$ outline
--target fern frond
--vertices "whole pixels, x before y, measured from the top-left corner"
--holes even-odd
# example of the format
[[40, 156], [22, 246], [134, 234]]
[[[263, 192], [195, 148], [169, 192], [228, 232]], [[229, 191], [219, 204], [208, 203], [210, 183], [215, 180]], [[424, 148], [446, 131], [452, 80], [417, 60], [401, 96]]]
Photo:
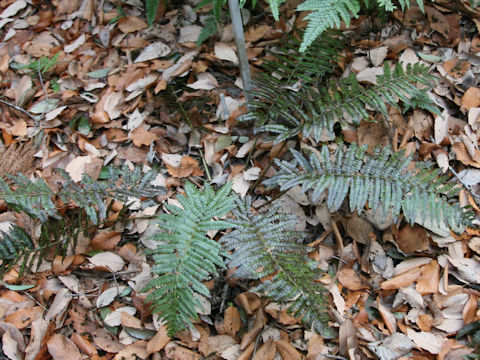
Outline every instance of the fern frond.
[[316, 201], [324, 191], [328, 191], [326, 203], [332, 212], [339, 209], [348, 194], [351, 211], [363, 211], [366, 204], [375, 211], [380, 208], [385, 216], [390, 211], [395, 218], [402, 211], [407, 221], [412, 224], [417, 221], [424, 221], [428, 218], [439, 223], [446, 223], [456, 232], [462, 232], [465, 227], [470, 224], [473, 217], [472, 212], [460, 208], [450, 200], [458, 189], [453, 183], [447, 183], [447, 176], [442, 176], [439, 169], [432, 169], [428, 163], [418, 162], [416, 173], [406, 170], [412, 157], [404, 157], [403, 152], [392, 153], [389, 148], [376, 149], [371, 156], [366, 153], [367, 146], [359, 147], [354, 144], [346, 150], [340, 145], [332, 159], [327, 146], [322, 146], [319, 158], [313, 153], [307, 158], [296, 150], [291, 150], [294, 159], [290, 162], [276, 160], [279, 170], [274, 177], [265, 181], [266, 185], [280, 185], [280, 190], [287, 190], [297, 185], [301, 186], [303, 193], [312, 189], [312, 200]]
[[154, 235], [153, 239], [158, 242], [157, 249], [150, 251], [155, 262], [153, 272], [158, 276], [149, 282], [143, 291], [154, 289], [147, 297], [147, 301], [151, 302], [152, 310], [159, 313], [161, 318], [166, 321], [170, 335], [184, 328], [191, 323], [192, 318], [197, 318], [196, 307], [200, 305], [195, 298], [194, 293], [209, 297], [209, 290], [201, 282], [217, 274], [217, 267], [225, 267], [221, 246], [215, 241], [206, 236], [206, 231], [224, 229], [231, 226], [229, 222], [212, 219], [224, 215], [231, 210], [233, 199], [230, 195], [231, 183], [225, 185], [216, 192], [209, 185], [205, 185], [203, 192], [199, 191], [192, 183], [186, 183], [185, 188], [186, 196], [179, 196], [178, 200], [183, 208], [172, 205], [165, 205], [170, 214], [161, 214], [158, 226], [161, 231]]
[[0, 246], [0, 258], [3, 260], [11, 260], [17, 258], [22, 253], [26, 250], [36, 248], [31, 238], [27, 232], [21, 227], [16, 225], [12, 225], [8, 232], [1, 231]]
[[312, 11], [306, 17], [308, 24], [303, 37], [299, 51], [304, 52], [326, 29], [340, 28], [341, 23], [343, 20], [348, 28], [352, 16], [356, 18], [360, 9], [360, 4], [358, 0], [306, 0], [297, 7], [297, 11]]
[[254, 214], [251, 208], [251, 199], [247, 196], [244, 201], [237, 199], [233, 213], [236, 219], [232, 221], [235, 229], [222, 237], [225, 250], [233, 252], [228, 264], [229, 268], [237, 268], [234, 276], [255, 280], [264, 278], [268, 279], [254, 289], [280, 303], [287, 304], [289, 311], [326, 337], [333, 335], [325, 325], [328, 318], [325, 307], [325, 298], [324, 289], [317, 281], [321, 275], [308, 257], [308, 247], [302, 244], [304, 234], [293, 230], [296, 220], [295, 216], [279, 213], [277, 205], [271, 206], [269, 210], [262, 214]]
[[[323, 131], [326, 130], [330, 137], [334, 137], [333, 126], [337, 121], [346, 121], [358, 125], [360, 121], [371, 118], [367, 108], [373, 108], [388, 117], [387, 105], [398, 107], [399, 100], [411, 107], [415, 104], [414, 99], [422, 106], [430, 109], [428, 103], [429, 99], [426, 93], [433, 84], [434, 77], [428, 74], [428, 67], [421, 64], [409, 65], [403, 70], [402, 65], [398, 63], [392, 71], [386, 63], [383, 75], [377, 76], [377, 84], [372, 86], [364, 86], [359, 83], [354, 75], [342, 80], [337, 84], [333, 83], [327, 88], [321, 89], [319, 93], [311, 87], [306, 87], [297, 92], [277, 92], [278, 87], [272, 87], [277, 81], [272, 79], [264, 81], [255, 92], [257, 99], [252, 105], [253, 111], [257, 116], [259, 126], [258, 130], [274, 134], [274, 142], [278, 143], [300, 133], [305, 137], [310, 137], [319, 142]], [[414, 84], [418, 83], [428, 86], [428, 88], [421, 90]], [[269, 111], [260, 116], [267, 107]], [[271, 105], [274, 99], [275, 103]]]
[[58, 192], [53, 192], [43, 179], [33, 181], [22, 175], [6, 175], [14, 189], [4, 180], [0, 178], [0, 195], [14, 210], [26, 213], [32, 218], [45, 222], [51, 217], [59, 221], [60, 217], [53, 201], [54, 196], [59, 197], [64, 203], [73, 202], [86, 212], [91, 222], [96, 225], [106, 219], [106, 213], [105, 198], [110, 197], [125, 202], [132, 197], [153, 197], [163, 193], [163, 188], [150, 185], [156, 174], [153, 170], [143, 174], [140, 168], [136, 168], [131, 172], [126, 165], [121, 169], [111, 168], [108, 181], [93, 180], [89, 175], [84, 175], [81, 181], [77, 183], [73, 181], [69, 174], [63, 170], [56, 169], [65, 181]]

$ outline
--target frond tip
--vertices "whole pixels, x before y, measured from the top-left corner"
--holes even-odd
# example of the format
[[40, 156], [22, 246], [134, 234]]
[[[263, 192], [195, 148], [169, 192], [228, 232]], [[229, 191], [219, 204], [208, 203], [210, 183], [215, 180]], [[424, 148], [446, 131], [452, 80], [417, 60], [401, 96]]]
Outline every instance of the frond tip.
[[294, 216], [278, 213], [278, 205], [271, 206], [269, 210], [261, 214], [254, 214], [251, 208], [251, 200], [248, 196], [244, 201], [236, 199], [237, 207], [232, 211], [236, 218], [233, 222], [236, 229], [222, 237], [221, 241], [224, 245], [225, 250], [233, 252], [228, 268], [238, 268], [233, 276], [262, 281], [254, 290], [259, 292], [280, 303], [287, 305], [290, 312], [304, 321], [308, 325], [326, 337], [335, 337], [331, 330], [325, 325], [328, 319], [325, 306], [325, 298], [324, 289], [317, 281], [321, 276], [320, 272], [308, 257], [308, 247], [302, 244], [303, 233], [292, 230], [297, 220]]
[[220, 245], [214, 240], [209, 238], [206, 233], [211, 230], [225, 229], [232, 226], [229, 222], [212, 219], [223, 216], [231, 209], [233, 200], [230, 195], [231, 183], [228, 183], [216, 192], [209, 185], [205, 185], [204, 190], [200, 192], [192, 183], [186, 183], [185, 188], [186, 195], [177, 198], [183, 208], [172, 205], [164, 205], [170, 213], [160, 215], [158, 225], [161, 230], [152, 237], [158, 242], [157, 248], [151, 251], [155, 264], [152, 270], [157, 276], [147, 284], [143, 291], [153, 290], [148, 296], [146, 301], [151, 303], [153, 311], [158, 312], [161, 318], [166, 321], [169, 334], [172, 335], [191, 324], [191, 319], [197, 319], [196, 307], [200, 305], [194, 295], [196, 293], [206, 297], [210, 296], [209, 289], [201, 282], [217, 274], [217, 267], [224, 268], [223, 253]]
[[302, 187], [302, 191], [312, 190], [312, 200], [316, 201], [324, 191], [328, 190], [327, 203], [332, 212], [339, 209], [348, 194], [351, 211], [363, 211], [366, 204], [375, 211], [380, 208], [385, 216], [390, 211], [395, 218], [402, 211], [408, 223], [423, 222], [428, 218], [435, 222], [449, 225], [453, 231], [460, 233], [470, 224], [473, 217], [473, 212], [458, 207], [451, 199], [458, 189], [454, 183], [447, 182], [447, 176], [442, 176], [439, 169], [432, 169], [428, 163], [419, 162], [414, 173], [406, 169], [412, 157], [405, 157], [403, 152], [392, 153], [389, 148], [376, 149], [371, 156], [366, 153], [367, 147], [354, 144], [346, 149], [340, 145], [332, 158], [327, 146], [322, 146], [319, 157], [314, 152], [307, 157], [295, 150], [291, 150], [294, 159], [290, 162], [275, 160], [280, 169], [274, 177], [265, 181], [266, 185], [280, 185], [280, 190], [287, 190], [298, 185]]

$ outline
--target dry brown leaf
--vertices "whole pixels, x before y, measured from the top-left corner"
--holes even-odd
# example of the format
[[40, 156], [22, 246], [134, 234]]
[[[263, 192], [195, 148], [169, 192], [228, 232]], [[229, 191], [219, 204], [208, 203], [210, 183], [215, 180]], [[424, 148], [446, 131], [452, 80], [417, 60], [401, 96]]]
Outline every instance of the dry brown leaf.
[[90, 242], [90, 248], [93, 250], [114, 250], [117, 245], [121, 239], [121, 233], [117, 231], [99, 231]]
[[260, 25], [260, 26], [253, 27], [255, 26], [250, 27], [246, 33], [245, 34], [245, 40], [249, 42], [256, 42], [265, 36], [271, 29], [271, 27], [267, 25]]
[[457, 160], [458, 160], [464, 164], [473, 166], [477, 168], [480, 168], [480, 150], [476, 149], [474, 149], [474, 158], [472, 158], [463, 142], [457, 142], [453, 144], [452, 148], [455, 153]]
[[187, 155], [181, 158], [180, 162], [180, 166], [176, 167], [171, 166], [167, 162], [167, 170], [169, 174], [175, 177], [182, 178], [192, 176], [203, 176], [203, 170], [201, 169], [197, 160]]
[[42, 316], [43, 310], [39, 305], [34, 307], [26, 308], [22, 308], [12, 313], [5, 317], [5, 321], [14, 325], [18, 329], [22, 329], [30, 325], [31, 322]]
[[382, 289], [387, 290], [397, 289], [408, 286], [414, 282], [420, 275], [420, 268], [415, 268], [408, 271], [402, 273], [392, 278], [381, 283], [380, 286]]
[[106, 330], [101, 328], [96, 330], [92, 334], [93, 340], [97, 347], [107, 352], [113, 353], [117, 353], [122, 350], [124, 346], [116, 340], [112, 339], [112, 334]]
[[416, 224], [412, 227], [410, 224], [406, 224], [399, 230], [397, 235], [396, 242], [397, 247], [405, 254], [412, 254], [416, 252], [421, 252], [427, 250], [429, 246], [429, 242], [428, 235], [425, 229], [421, 225]]
[[137, 318], [126, 312], [122, 312], [121, 315], [121, 325], [125, 327], [133, 328], [138, 329], [143, 329], [142, 323], [140, 319]]
[[90, 263], [96, 266], [101, 267], [105, 267], [109, 269], [113, 272], [117, 272], [121, 270], [124, 266], [124, 262], [122, 258], [115, 253], [109, 251], [105, 251], [95, 255], [89, 258]]
[[86, 336], [80, 335], [79, 333], [75, 332], [71, 335], [71, 341], [84, 353], [89, 356], [93, 355], [98, 354], [97, 350], [96, 349], [92, 343], [88, 340]]
[[474, 107], [479, 107], [480, 105], [480, 88], [476, 87], [471, 87], [467, 89], [467, 90], [464, 94], [461, 100], [461, 106], [467, 110], [469, 110]]
[[157, 135], [142, 128], [135, 128], [130, 134], [130, 138], [135, 146], [140, 147], [143, 145], [148, 146], [150, 146], [150, 144], [158, 139]]
[[148, 356], [146, 349], [146, 345], [147, 345], [146, 341], [142, 340], [139, 340], [134, 343], [127, 346], [119, 352], [118, 352], [114, 358], [114, 360], [135, 360], [138, 358], [142, 359], [146, 359]]
[[270, 339], [257, 350], [253, 358], [253, 360], [273, 360], [275, 356], [276, 352], [276, 346], [274, 342]]
[[430, 263], [425, 265], [421, 267], [421, 273], [417, 280], [416, 279], [417, 283], [415, 288], [417, 292], [422, 295], [439, 293], [438, 292], [440, 277], [440, 267], [435, 259], [430, 262]]
[[418, 315], [417, 324], [420, 330], [423, 331], [429, 332], [431, 330], [433, 323], [433, 319], [432, 315], [428, 314], [421, 314], [419, 316]]
[[323, 353], [324, 349], [324, 343], [323, 338], [319, 335], [315, 333], [314, 332], [312, 336], [308, 341], [308, 347], [307, 351], [306, 360], [314, 360], [318, 358], [321, 353]]
[[360, 277], [356, 272], [356, 271], [351, 268], [342, 268], [341, 270], [337, 272], [337, 277], [340, 284], [350, 290], [354, 290], [354, 291], [362, 289], [367, 288], [362, 282], [361, 278]]
[[217, 335], [215, 336], [211, 336], [201, 339], [198, 345], [198, 349], [200, 353], [202, 353], [205, 357], [209, 357], [211, 355], [222, 352], [233, 345], [237, 344], [237, 341], [229, 335]]
[[457, 58], [454, 58], [447, 61], [443, 64], [443, 66], [446, 72], [451, 76], [457, 79], [461, 79], [471, 67], [471, 63], [465, 60], [461, 60]]
[[137, 17], [132, 15], [130, 15], [125, 17], [121, 17], [118, 21], [118, 28], [124, 33], [129, 33], [136, 32], [143, 29], [147, 28], [147, 24], [144, 21]]
[[341, 355], [346, 356], [351, 359], [356, 358], [355, 353], [356, 348], [357, 350], [358, 343], [357, 345], [356, 329], [351, 319], [347, 319], [340, 327], [339, 332], [339, 350]]
[[242, 324], [240, 317], [240, 313], [237, 308], [233, 306], [229, 306], [225, 311], [224, 318], [224, 327], [225, 333], [233, 337], [235, 337], [237, 332], [241, 328]]
[[390, 310], [389, 310], [381, 303], [380, 298], [377, 297], [377, 307], [380, 314], [387, 328], [390, 333], [391, 334], [395, 333], [397, 329], [397, 325], [396, 320], [394, 316]]
[[64, 336], [60, 334], [53, 334], [47, 342], [48, 351], [54, 360], [63, 360], [67, 359], [72, 360], [81, 360], [82, 358], [81, 354], [76, 345]]
[[66, 256], [57, 255], [54, 259], [52, 263], [52, 273], [57, 274], [65, 272], [72, 263], [74, 258], [74, 255]]
[[178, 360], [203, 360], [203, 357], [195, 352], [184, 347], [180, 346], [173, 342], [168, 343], [165, 348], [166, 355], [169, 359]]
[[147, 344], [147, 353], [150, 354], [157, 352], [161, 350], [167, 345], [170, 340], [170, 338], [167, 333], [167, 329], [165, 325], [161, 325], [157, 332], [154, 336]]
[[276, 342], [275, 340], [276, 349], [282, 358], [282, 359], [287, 360], [302, 360], [303, 358], [302, 354], [298, 351], [292, 345], [286, 341], [282, 340], [277, 340]]
[[282, 304], [272, 302], [272, 303], [268, 304], [264, 309], [266, 313], [267, 313], [275, 319], [280, 323], [284, 325], [292, 325], [296, 324], [300, 321], [287, 313], [287, 309], [286, 307], [281, 305]]
[[462, 315], [464, 323], [467, 324], [474, 321], [476, 317], [476, 312], [478, 308], [478, 299], [476, 295], [472, 294], [471, 293], [468, 300], [463, 309]]
[[3, 352], [7, 357], [8, 359], [13, 360], [20, 360], [22, 359], [20, 351], [19, 351], [17, 342], [13, 339], [9, 331], [5, 331], [2, 337], [2, 348]]

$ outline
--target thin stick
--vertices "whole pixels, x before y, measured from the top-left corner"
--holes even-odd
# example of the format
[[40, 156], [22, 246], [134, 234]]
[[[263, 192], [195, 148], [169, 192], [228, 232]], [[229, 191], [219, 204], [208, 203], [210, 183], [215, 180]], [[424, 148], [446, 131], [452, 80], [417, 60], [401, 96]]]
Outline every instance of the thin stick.
[[26, 110], [16, 105], [6, 101], [0, 99], [0, 103], [4, 104], [13, 108], [25, 114], [33, 120], [34, 120], [37, 125], [37, 123], [38, 122], [37, 118]]
[[38, 62], [37, 72], [41, 86], [42, 88], [46, 99], [48, 99], [48, 95], [44, 84], [40, 68], [40, 62]]
[[343, 244], [343, 240], [338, 228], [336, 222], [332, 219], [331, 223], [333, 232], [337, 241], [338, 247], [340, 251], [343, 250], [344, 246]]
[[243, 88], [247, 101], [249, 102], [253, 100], [251, 93], [252, 89], [252, 83], [248, 60], [245, 41], [242, 19], [238, 0], [228, 0], [229, 6], [231, 19], [234, 32], [234, 37], [237, 49], [239, 61], [241, 76], [242, 76]]
[[466, 184], [460, 177], [457, 172], [453, 169], [453, 167], [449, 165], [449, 169], [457, 179], [468, 192], [476, 199], [480, 200], [480, 195], [476, 194], [472, 189], [470, 185]]

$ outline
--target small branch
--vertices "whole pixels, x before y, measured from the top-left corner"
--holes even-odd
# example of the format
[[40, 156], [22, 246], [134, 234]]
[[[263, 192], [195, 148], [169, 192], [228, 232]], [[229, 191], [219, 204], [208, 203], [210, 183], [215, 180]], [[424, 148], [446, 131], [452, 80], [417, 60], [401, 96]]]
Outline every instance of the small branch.
[[332, 218], [331, 224], [333, 232], [337, 241], [337, 243], [339, 251], [343, 250], [344, 246], [343, 244], [343, 240], [337, 225], [335, 221]]
[[46, 99], [48, 99], [48, 95], [44, 84], [43, 79], [41, 72], [40, 66], [40, 62], [39, 60], [37, 68], [37, 72], [41, 86], [42, 88]]
[[465, 183], [451, 165], [449, 165], [449, 169], [457, 179], [462, 185], [475, 199], [480, 200], [480, 195], [476, 194], [472, 189], [471, 186]]
[[4, 104], [13, 108], [25, 114], [30, 118], [35, 121], [35, 124], [38, 124], [38, 119], [32, 114], [26, 110], [12, 103], [0, 99], [0, 103]]

